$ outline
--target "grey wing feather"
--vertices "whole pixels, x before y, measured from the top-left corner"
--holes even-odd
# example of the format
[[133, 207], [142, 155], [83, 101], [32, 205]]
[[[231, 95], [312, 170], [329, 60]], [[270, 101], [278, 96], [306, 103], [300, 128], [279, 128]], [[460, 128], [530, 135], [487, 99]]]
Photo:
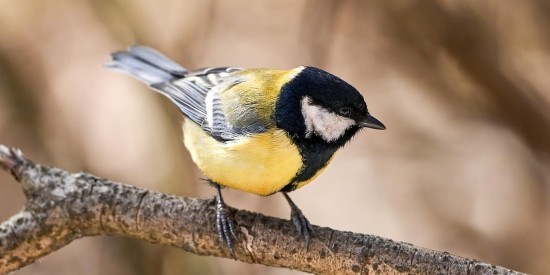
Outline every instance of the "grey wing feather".
[[120, 51], [112, 54], [112, 61], [105, 66], [127, 73], [148, 85], [171, 100], [182, 112], [187, 117], [199, 125], [214, 138], [221, 141], [233, 140], [240, 135], [266, 131], [264, 125], [250, 113], [243, 113], [241, 117], [245, 123], [237, 123], [238, 127], [230, 124], [227, 120], [222, 108], [220, 93], [227, 89], [245, 80], [232, 74], [243, 69], [232, 67], [212, 67], [195, 70], [190, 72], [165, 56], [149, 47], [136, 45], [129, 47], [127, 51]]
[[[202, 128], [209, 132], [213, 137], [217, 137], [222, 140], [231, 140], [240, 135], [246, 134], [242, 130], [242, 129], [231, 124], [227, 119], [223, 109], [220, 94], [225, 90], [244, 81], [244, 79], [239, 77], [229, 77], [220, 83], [212, 88], [205, 99], [207, 113], [205, 123]], [[233, 111], [240, 111], [238, 110], [230, 110]]]
[[213, 137], [221, 141], [226, 141], [234, 139], [240, 133], [229, 124], [226, 119], [222, 107], [220, 99], [220, 92], [242, 82], [242, 78], [230, 75], [227, 71], [235, 71], [235, 68], [208, 68], [207, 73], [193, 72], [188, 77], [172, 81], [165, 82], [157, 84], [151, 86], [171, 99], [180, 109], [185, 115], [200, 126]]
[[151, 85], [151, 87], [171, 100], [182, 112], [186, 116], [196, 123], [200, 125], [203, 121], [206, 114], [204, 101], [201, 101], [201, 97], [204, 98], [207, 92], [202, 89], [197, 89], [185, 83], [181, 83], [177, 85], [171, 82], [165, 82]]

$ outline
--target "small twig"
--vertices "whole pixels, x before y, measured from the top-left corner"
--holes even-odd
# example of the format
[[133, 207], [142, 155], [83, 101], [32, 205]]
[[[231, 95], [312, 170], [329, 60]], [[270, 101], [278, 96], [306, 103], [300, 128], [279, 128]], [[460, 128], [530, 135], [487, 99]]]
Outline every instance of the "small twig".
[[25, 158], [21, 150], [14, 148], [9, 148], [5, 146], [0, 144], [0, 167], [5, 170], [9, 171], [14, 177], [17, 181], [20, 181], [21, 168], [23, 164], [30, 161]]
[[[101, 179], [86, 173], [70, 173], [60, 169], [35, 164], [25, 158], [21, 151], [0, 145], [0, 166], [9, 171], [22, 183], [27, 199], [24, 210], [0, 224], [0, 275], [19, 269], [81, 237], [104, 234], [128, 237], [180, 248], [196, 254], [230, 258], [232, 257], [224, 245], [219, 243], [215, 222], [216, 213], [215, 204], [208, 200], [171, 196]], [[375, 236], [334, 230], [329, 228], [313, 226], [314, 232], [308, 253], [302, 239], [295, 236], [293, 225], [288, 221], [241, 210], [229, 209], [234, 218], [239, 237], [234, 244], [236, 259], [244, 262], [296, 269], [307, 272], [330, 274], [388, 274], [404, 272], [422, 274], [522, 274], [508, 269]]]

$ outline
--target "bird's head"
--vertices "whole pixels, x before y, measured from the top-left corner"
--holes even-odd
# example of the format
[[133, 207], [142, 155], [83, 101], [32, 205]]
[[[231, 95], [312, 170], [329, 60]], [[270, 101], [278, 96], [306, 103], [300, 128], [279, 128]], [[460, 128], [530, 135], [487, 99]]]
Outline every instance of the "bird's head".
[[317, 139], [329, 143], [343, 145], [361, 128], [370, 128], [384, 130], [385, 126], [370, 114], [363, 97], [355, 88], [341, 79], [323, 70], [312, 67], [305, 67], [291, 80], [283, 86], [280, 98], [277, 103], [276, 112], [278, 126], [286, 130], [292, 135], [304, 139]]

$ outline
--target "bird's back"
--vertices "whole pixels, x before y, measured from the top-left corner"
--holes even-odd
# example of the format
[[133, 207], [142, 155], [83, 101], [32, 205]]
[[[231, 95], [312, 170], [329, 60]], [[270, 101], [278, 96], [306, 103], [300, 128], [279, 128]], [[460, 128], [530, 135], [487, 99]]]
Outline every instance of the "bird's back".
[[238, 127], [243, 127], [255, 123], [259, 123], [268, 129], [275, 126], [274, 115], [274, 107], [279, 95], [281, 91], [281, 87], [301, 71], [303, 67], [299, 67], [291, 70], [253, 69], [247, 69], [234, 73], [234, 75], [240, 77], [243, 81], [227, 89], [219, 92], [223, 103], [223, 110], [229, 123]]

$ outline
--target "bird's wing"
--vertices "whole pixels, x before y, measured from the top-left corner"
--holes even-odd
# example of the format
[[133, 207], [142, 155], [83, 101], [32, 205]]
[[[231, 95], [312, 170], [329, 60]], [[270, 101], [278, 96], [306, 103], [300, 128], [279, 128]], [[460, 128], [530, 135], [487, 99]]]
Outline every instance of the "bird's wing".
[[[188, 118], [199, 125], [214, 138], [220, 141], [226, 141], [233, 140], [239, 136], [266, 131], [266, 127], [265, 123], [255, 116], [255, 112], [251, 110], [254, 106], [247, 105], [241, 106], [238, 103], [238, 98], [228, 99], [233, 102], [223, 103], [221, 99], [224, 93], [243, 82], [247, 79], [235, 73], [242, 70], [238, 68], [228, 67], [216, 67], [214, 68], [206, 68], [188, 73], [186, 77], [151, 85], [151, 87], [170, 98]], [[226, 107], [231, 106], [230, 110]]]

